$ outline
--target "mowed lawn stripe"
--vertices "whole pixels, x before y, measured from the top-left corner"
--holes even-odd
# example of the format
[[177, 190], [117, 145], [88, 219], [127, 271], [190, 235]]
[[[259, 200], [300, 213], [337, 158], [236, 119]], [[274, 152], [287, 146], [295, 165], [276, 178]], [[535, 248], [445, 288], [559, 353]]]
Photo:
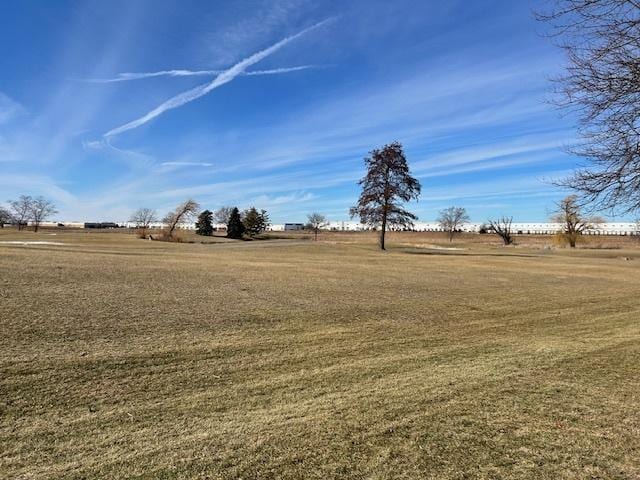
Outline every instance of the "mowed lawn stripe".
[[[102, 248], [134, 254], [126, 255], [0, 247], [3, 329], [1, 367], [0, 473], [6, 477], [51, 478], [555, 478], [633, 478], [640, 473], [637, 365], [640, 341], [640, 273], [637, 262], [620, 259], [635, 251], [576, 256], [563, 251], [509, 250], [472, 245], [466, 255], [418, 255], [395, 249], [381, 255], [368, 244], [308, 243], [275, 248], [245, 247], [218, 249], [219, 245], [172, 245], [132, 240], [127, 235], [97, 235]], [[154, 244], [151, 260], [146, 244]]]

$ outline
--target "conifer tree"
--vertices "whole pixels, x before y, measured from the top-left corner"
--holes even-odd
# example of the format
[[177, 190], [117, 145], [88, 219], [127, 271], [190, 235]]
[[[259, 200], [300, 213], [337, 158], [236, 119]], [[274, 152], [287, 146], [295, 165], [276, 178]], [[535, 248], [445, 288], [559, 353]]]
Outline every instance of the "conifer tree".
[[244, 226], [240, 216], [240, 213], [237, 207], [233, 207], [229, 216], [229, 220], [227, 226], [227, 237], [235, 239], [241, 239], [244, 232]]
[[249, 236], [255, 236], [265, 231], [270, 224], [268, 215], [265, 210], [258, 211], [255, 207], [251, 207], [244, 212], [243, 225], [244, 223], [245, 231]]
[[209, 236], [213, 235], [213, 227], [212, 222], [213, 212], [207, 209], [200, 213], [197, 220], [196, 225], [196, 234], [200, 235]]
[[421, 186], [418, 180], [411, 175], [402, 146], [399, 142], [394, 142], [379, 149], [375, 149], [364, 159], [367, 170], [366, 176], [359, 181], [362, 189], [357, 205], [350, 209], [351, 218], [358, 216], [361, 222], [376, 229], [380, 228], [379, 246], [381, 250], [385, 250], [385, 233], [389, 226], [410, 227], [417, 216], [403, 208], [402, 203], [417, 199], [421, 191]]

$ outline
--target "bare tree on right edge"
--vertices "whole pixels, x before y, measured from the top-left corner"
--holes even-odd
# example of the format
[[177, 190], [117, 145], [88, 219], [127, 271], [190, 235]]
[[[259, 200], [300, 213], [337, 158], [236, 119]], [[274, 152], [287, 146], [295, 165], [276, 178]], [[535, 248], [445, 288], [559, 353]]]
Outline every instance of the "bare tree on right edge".
[[157, 216], [156, 211], [150, 208], [140, 208], [131, 215], [129, 221], [135, 224], [135, 227], [138, 231], [138, 236], [143, 239], [146, 238], [146, 233], [152, 223], [157, 221]]
[[366, 176], [359, 181], [362, 189], [357, 205], [350, 209], [351, 217], [359, 216], [361, 222], [380, 229], [379, 246], [381, 250], [385, 250], [385, 236], [388, 226], [412, 226], [417, 216], [401, 207], [403, 202], [408, 202], [413, 199], [417, 200], [421, 191], [420, 182], [410, 174], [406, 158], [402, 146], [399, 142], [393, 142], [380, 149], [376, 149], [370, 152], [370, 156], [364, 159], [367, 170]]
[[189, 199], [177, 206], [174, 211], [167, 214], [163, 220], [166, 225], [165, 236], [166, 240], [172, 240], [174, 231], [178, 226], [191, 220], [197, 214], [200, 209], [199, 204], [191, 199]]
[[22, 230], [28, 223], [31, 218], [32, 211], [33, 197], [25, 195], [21, 195], [17, 200], [9, 201], [9, 206], [12, 213], [12, 217], [14, 222], [18, 224], [18, 230]]
[[559, 47], [563, 49], [568, 62], [566, 72], [557, 79], [558, 91], [557, 103], [568, 112], [578, 116], [580, 141], [569, 150], [589, 163], [561, 183], [578, 191], [582, 201], [592, 202], [597, 209], [614, 209], [628, 214], [640, 207], [640, 186], [639, 182], [640, 162], [640, 84], [639, 80], [640, 64], [640, 2], [636, 0], [549, 0], [550, 7], [545, 11], [538, 11], [537, 17], [551, 26], [550, 36], [557, 38]]
[[512, 217], [504, 216], [496, 220], [490, 219], [489, 218], [488, 222], [490, 226], [490, 231], [494, 232], [501, 238], [505, 246], [513, 244], [512, 229]]
[[307, 215], [308, 223], [309, 227], [313, 230], [314, 234], [314, 241], [317, 241], [319, 230], [328, 225], [328, 222], [326, 216], [316, 212]]
[[582, 212], [576, 195], [571, 195], [561, 200], [557, 205], [557, 212], [551, 218], [552, 222], [561, 224], [560, 234], [564, 240], [571, 248], [575, 248], [578, 238], [585, 232], [597, 228], [597, 225], [605, 221], [599, 217], [585, 217]]
[[463, 207], [450, 207], [440, 211], [437, 221], [443, 230], [448, 233], [449, 241], [451, 242], [456, 232], [460, 230], [463, 225], [470, 222], [470, 218]]

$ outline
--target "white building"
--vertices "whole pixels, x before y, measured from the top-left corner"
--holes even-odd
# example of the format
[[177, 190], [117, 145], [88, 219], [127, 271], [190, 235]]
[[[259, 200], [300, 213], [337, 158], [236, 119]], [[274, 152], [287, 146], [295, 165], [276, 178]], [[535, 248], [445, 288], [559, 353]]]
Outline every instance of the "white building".
[[[588, 235], [640, 235], [640, 224], [631, 222], [606, 222], [589, 231], [583, 232]], [[530, 235], [547, 235], [554, 234], [562, 229], [562, 225], [558, 223], [540, 222], [521, 222], [512, 224], [513, 234]], [[372, 230], [368, 226], [355, 221], [336, 221], [328, 223], [324, 230], [339, 231], [363, 231]], [[427, 232], [442, 232], [443, 230], [437, 222], [415, 222], [414, 226], [410, 231]], [[304, 226], [302, 223], [292, 223], [274, 224], [267, 228], [268, 231], [293, 231], [302, 230]], [[63, 226], [69, 228], [84, 228], [84, 222], [71, 221], [53, 222], [48, 221], [41, 224], [42, 227], [54, 227]], [[479, 232], [486, 223], [469, 223], [463, 225], [460, 230], [464, 232], [475, 233]], [[195, 222], [180, 224], [177, 228], [185, 230], [196, 230]], [[127, 228], [136, 228], [135, 222], [118, 222], [116, 225]], [[150, 225], [149, 229], [162, 229], [167, 225], [161, 222], [155, 222]], [[226, 230], [226, 224], [213, 224], [214, 229], [220, 231]], [[389, 230], [404, 230], [401, 228], [393, 228]]]
[[[536, 235], [554, 234], [562, 229], [562, 224], [546, 222], [520, 222], [511, 224], [513, 234], [532, 235]], [[585, 232], [585, 234], [594, 235], [640, 235], [640, 225], [630, 222], [609, 222], [598, 225], [595, 229]], [[358, 222], [350, 221], [342, 222], [330, 222], [325, 229], [336, 231], [357, 231], [370, 230], [371, 228]], [[440, 224], [433, 222], [415, 222], [414, 226], [409, 230], [423, 232], [440, 232], [444, 231]], [[475, 233], [479, 232], [483, 226], [487, 227], [487, 223], [469, 223], [464, 225], [459, 229], [464, 232]], [[391, 228], [391, 230], [404, 230], [401, 228]]]

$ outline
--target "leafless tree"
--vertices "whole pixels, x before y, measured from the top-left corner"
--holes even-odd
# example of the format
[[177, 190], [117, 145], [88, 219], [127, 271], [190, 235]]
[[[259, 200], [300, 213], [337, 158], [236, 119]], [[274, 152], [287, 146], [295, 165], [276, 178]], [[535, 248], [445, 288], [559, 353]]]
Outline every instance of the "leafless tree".
[[513, 244], [512, 229], [512, 217], [504, 216], [496, 220], [490, 219], [488, 220], [490, 227], [490, 231], [495, 232], [502, 240], [505, 245], [509, 245]]
[[376, 149], [370, 152], [370, 156], [364, 159], [367, 170], [366, 176], [359, 181], [362, 189], [357, 205], [350, 209], [351, 217], [359, 216], [361, 223], [380, 228], [379, 244], [380, 250], [385, 250], [385, 236], [387, 228], [391, 226], [412, 226], [417, 216], [402, 207], [402, 203], [418, 198], [421, 191], [421, 186], [418, 180], [411, 175], [402, 146], [399, 142], [393, 142], [380, 149]]
[[12, 223], [13, 219], [12, 215], [11, 214], [6, 208], [2, 207], [0, 207], [0, 228], [4, 228], [4, 225], [7, 224]]
[[582, 202], [591, 202], [597, 208], [629, 212], [640, 207], [640, 2], [636, 0], [549, 0], [550, 8], [537, 13], [537, 18], [550, 24], [551, 32], [567, 55], [568, 63], [566, 73], [557, 80], [559, 105], [578, 115], [580, 120], [579, 133], [582, 141], [571, 151], [589, 162], [562, 183], [580, 193]]
[[214, 223], [222, 224], [226, 225], [229, 221], [230, 215], [234, 207], [228, 206], [224, 206], [213, 212], [213, 219]]
[[139, 208], [130, 217], [129, 221], [135, 224], [139, 234], [140, 238], [146, 238], [146, 233], [150, 226], [153, 222], [157, 221], [157, 215], [156, 211], [150, 208]]
[[443, 230], [448, 233], [449, 241], [451, 242], [455, 233], [466, 223], [470, 222], [470, 219], [465, 209], [461, 207], [449, 207], [440, 211], [437, 221]]
[[36, 198], [31, 202], [30, 211], [30, 215], [34, 228], [34, 232], [37, 232], [42, 222], [44, 221], [52, 215], [58, 212], [57, 211], [54, 204], [50, 201], [41, 196]]
[[13, 220], [18, 225], [18, 229], [21, 230], [26, 226], [28, 222], [31, 218], [33, 198], [30, 196], [25, 195], [21, 195], [18, 200], [8, 201], [9, 204]]
[[326, 226], [328, 223], [325, 215], [315, 212], [308, 215], [307, 214], [308, 224], [314, 232], [314, 241], [317, 241], [319, 230]]
[[191, 199], [188, 200], [178, 205], [174, 211], [167, 214], [163, 220], [166, 225], [165, 237], [169, 240], [173, 238], [174, 231], [179, 225], [188, 221], [196, 215], [200, 209], [199, 204]]
[[571, 248], [575, 248], [578, 237], [585, 232], [597, 228], [597, 225], [605, 221], [599, 217], [592, 217], [588, 218], [583, 215], [581, 208], [576, 195], [571, 195], [557, 203], [557, 212], [551, 217], [551, 221], [562, 225], [559, 233]]

